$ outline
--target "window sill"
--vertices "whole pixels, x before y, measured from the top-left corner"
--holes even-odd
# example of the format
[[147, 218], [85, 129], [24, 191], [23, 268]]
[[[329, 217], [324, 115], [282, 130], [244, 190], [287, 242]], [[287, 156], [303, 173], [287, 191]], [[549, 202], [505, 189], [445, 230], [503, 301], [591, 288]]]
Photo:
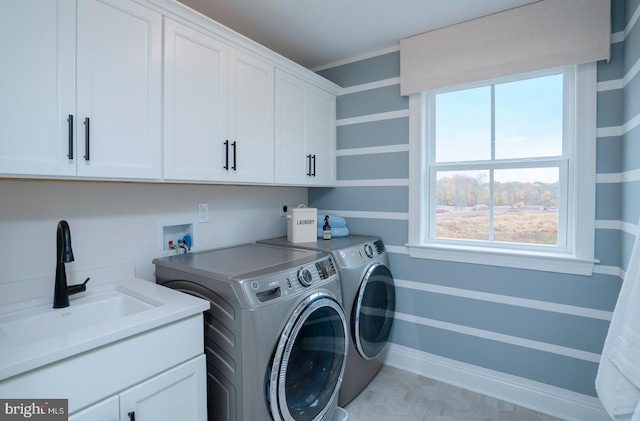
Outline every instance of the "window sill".
[[469, 246], [456, 246], [437, 244], [407, 244], [410, 257], [455, 262], [505, 267], [532, 270], [591, 276], [593, 271], [593, 266], [598, 260], [581, 258], [565, 254], [523, 251]]

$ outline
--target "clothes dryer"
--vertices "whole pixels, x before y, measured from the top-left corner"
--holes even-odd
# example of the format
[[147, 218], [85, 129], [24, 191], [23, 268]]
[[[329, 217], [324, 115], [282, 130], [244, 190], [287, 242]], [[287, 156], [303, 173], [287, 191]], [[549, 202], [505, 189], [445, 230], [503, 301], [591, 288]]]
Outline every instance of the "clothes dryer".
[[287, 249], [264, 245], [245, 244], [232, 247], [155, 259], [157, 283], [210, 301], [211, 307], [205, 314], [205, 352], [207, 360], [208, 416], [209, 421], [234, 420], [269, 421], [317, 421], [331, 420], [337, 404], [338, 394], [344, 371], [348, 343], [346, 319], [341, 303], [340, 283], [334, 260], [330, 254], [300, 249]]
[[334, 257], [340, 277], [343, 303], [350, 332], [349, 348], [343, 382], [340, 390], [338, 404], [343, 407], [354, 398], [370, 383], [382, 366], [383, 352], [392, 330], [395, 307], [395, 289], [393, 277], [389, 267], [387, 252], [380, 237], [353, 235], [344, 237], [337, 237], [330, 240], [319, 239], [315, 242], [301, 243], [290, 243], [286, 237], [282, 237], [258, 241], [259, 244], [264, 244], [328, 252]]

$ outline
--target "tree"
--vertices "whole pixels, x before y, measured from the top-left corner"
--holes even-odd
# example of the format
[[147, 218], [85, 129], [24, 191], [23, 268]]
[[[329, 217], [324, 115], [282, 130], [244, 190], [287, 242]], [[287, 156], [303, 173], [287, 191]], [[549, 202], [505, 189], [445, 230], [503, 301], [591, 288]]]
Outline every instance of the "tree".
[[[476, 206], [480, 204], [489, 204], [490, 183], [486, 181], [487, 177], [486, 173], [482, 172], [476, 174], [475, 178], [462, 173], [455, 173], [450, 176], [438, 179], [436, 186], [436, 205], [441, 206], [451, 206], [461, 209]], [[558, 206], [558, 183], [548, 183], [538, 182], [526, 183], [513, 181], [501, 183], [496, 181], [493, 186], [494, 200], [494, 206], [512, 206], [518, 203], [522, 203], [526, 206]]]

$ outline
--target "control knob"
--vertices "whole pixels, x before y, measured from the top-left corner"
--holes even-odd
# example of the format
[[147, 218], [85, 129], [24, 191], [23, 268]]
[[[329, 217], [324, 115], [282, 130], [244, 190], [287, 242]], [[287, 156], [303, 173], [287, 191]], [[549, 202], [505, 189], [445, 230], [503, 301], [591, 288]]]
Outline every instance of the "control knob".
[[364, 247], [365, 255], [366, 253], [367, 257], [372, 258], [374, 254], [373, 249], [369, 244], [366, 244]]
[[313, 276], [310, 270], [306, 268], [301, 268], [303, 269], [300, 269], [297, 276], [300, 283], [305, 287], [307, 287], [311, 285]]

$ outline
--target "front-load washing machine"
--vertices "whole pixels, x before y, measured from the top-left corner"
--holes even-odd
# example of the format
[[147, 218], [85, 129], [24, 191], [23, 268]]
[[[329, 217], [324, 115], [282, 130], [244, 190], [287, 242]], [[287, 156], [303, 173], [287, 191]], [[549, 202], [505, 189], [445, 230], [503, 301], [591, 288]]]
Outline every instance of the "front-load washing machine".
[[348, 330], [342, 305], [339, 277], [332, 255], [326, 253], [299, 249], [288, 249], [256, 244], [244, 244], [232, 247], [155, 259], [157, 283], [210, 301], [211, 307], [205, 314], [205, 352], [207, 361], [208, 417], [209, 421], [234, 420], [261, 421], [265, 420], [306, 421], [331, 420], [336, 407], [346, 360]]
[[315, 242], [291, 243], [284, 237], [258, 241], [259, 244], [267, 244], [283, 247], [300, 248], [331, 253], [336, 263], [341, 280], [343, 305], [346, 314], [351, 337], [344, 376], [339, 396], [339, 405], [344, 406], [354, 398], [370, 383], [382, 366], [382, 354], [390, 336], [393, 323], [395, 307], [395, 289], [393, 277], [389, 268], [387, 252], [380, 237], [354, 235], [343, 237], [337, 237], [330, 240], [319, 239]]

